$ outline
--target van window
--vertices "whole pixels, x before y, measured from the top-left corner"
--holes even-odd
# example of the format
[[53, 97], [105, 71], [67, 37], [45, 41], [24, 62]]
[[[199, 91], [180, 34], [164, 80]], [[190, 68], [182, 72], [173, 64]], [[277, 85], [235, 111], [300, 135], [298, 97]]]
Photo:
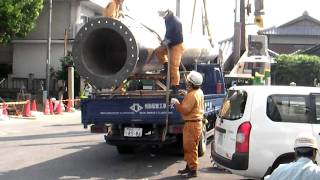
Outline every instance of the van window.
[[303, 123], [307, 123], [308, 121], [309, 109], [307, 106], [307, 96], [301, 96], [281, 95], [272, 95], [267, 98], [267, 115], [272, 121], [281, 122]]
[[243, 115], [244, 112], [247, 99], [247, 94], [245, 91], [235, 90], [229, 90], [227, 95], [222, 106], [219, 116], [224, 119], [233, 120], [240, 119]]
[[315, 118], [316, 122], [314, 123], [320, 124], [320, 97], [319, 96], [315, 96], [315, 101], [316, 115], [316, 120]]

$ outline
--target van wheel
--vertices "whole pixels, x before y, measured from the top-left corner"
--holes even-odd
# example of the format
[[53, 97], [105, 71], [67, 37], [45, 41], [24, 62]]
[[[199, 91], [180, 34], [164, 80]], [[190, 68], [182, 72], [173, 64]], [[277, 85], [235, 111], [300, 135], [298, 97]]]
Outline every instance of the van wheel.
[[198, 146], [198, 156], [201, 157], [205, 154], [207, 143], [206, 131], [206, 127], [207, 126], [203, 125], [202, 131], [200, 139]]
[[117, 146], [117, 150], [119, 154], [132, 154], [134, 152], [134, 148], [130, 146]]

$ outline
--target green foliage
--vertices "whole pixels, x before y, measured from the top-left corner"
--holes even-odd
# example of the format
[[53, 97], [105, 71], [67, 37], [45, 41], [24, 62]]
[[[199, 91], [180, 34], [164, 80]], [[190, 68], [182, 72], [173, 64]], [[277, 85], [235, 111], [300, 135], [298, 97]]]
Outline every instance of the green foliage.
[[0, 43], [8, 43], [14, 37], [24, 37], [34, 28], [36, 20], [43, 7], [43, 0], [0, 0]]
[[307, 86], [313, 86], [314, 84], [314, 80], [315, 78], [320, 79], [320, 58], [319, 56], [315, 56], [307, 55], [299, 54], [301, 55], [281, 55], [275, 58], [277, 63], [272, 65], [271, 75], [273, 84], [282, 85], [289, 85], [290, 82], [294, 82], [298, 85]]

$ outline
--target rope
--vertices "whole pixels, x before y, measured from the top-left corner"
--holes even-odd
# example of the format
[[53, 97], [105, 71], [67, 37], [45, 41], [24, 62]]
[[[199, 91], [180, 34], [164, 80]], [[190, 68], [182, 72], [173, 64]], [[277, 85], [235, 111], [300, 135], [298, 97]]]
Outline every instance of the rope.
[[125, 16], [133, 20], [138, 23], [151, 32], [155, 34], [160, 42], [162, 41], [162, 39], [160, 35], [155, 31], [146, 25], [138, 21], [132, 17], [126, 14], [125, 15]]

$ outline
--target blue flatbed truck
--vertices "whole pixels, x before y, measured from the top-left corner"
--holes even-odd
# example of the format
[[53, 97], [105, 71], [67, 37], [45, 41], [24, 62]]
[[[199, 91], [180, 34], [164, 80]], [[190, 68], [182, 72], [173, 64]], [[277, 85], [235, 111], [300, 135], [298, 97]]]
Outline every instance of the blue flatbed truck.
[[[91, 127], [91, 133], [105, 133], [105, 139], [108, 144], [116, 146], [119, 154], [131, 153], [135, 147], [143, 145], [162, 145], [168, 143], [179, 143], [182, 139], [182, 133], [183, 121], [179, 113], [175, 108], [170, 106], [167, 99], [167, 92], [156, 88], [156, 81], [152, 81], [153, 85], [145, 89], [143, 85], [138, 89], [128, 91], [124, 93], [95, 93], [91, 98], [81, 100], [82, 123], [84, 128]], [[205, 103], [205, 113], [203, 131], [199, 145], [199, 156], [203, 155], [206, 149], [207, 138], [213, 135], [216, 116], [222, 104], [225, 94], [224, 81], [222, 72], [218, 64], [194, 64], [186, 67], [186, 71], [196, 70], [202, 74], [204, 78], [202, 89], [204, 93]], [[185, 90], [185, 81], [180, 86]], [[182, 100], [183, 96], [178, 95], [178, 99]]]

